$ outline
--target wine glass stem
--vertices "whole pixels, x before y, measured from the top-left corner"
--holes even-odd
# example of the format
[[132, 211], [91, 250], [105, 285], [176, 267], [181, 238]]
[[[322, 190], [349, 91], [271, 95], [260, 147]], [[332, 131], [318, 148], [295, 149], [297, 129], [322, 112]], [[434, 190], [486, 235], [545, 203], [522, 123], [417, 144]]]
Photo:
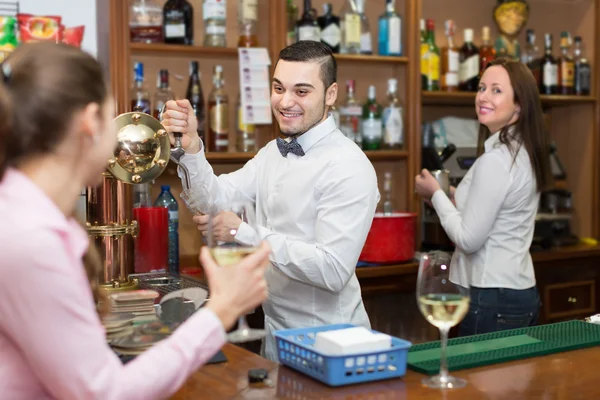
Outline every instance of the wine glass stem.
[[448, 374], [447, 357], [446, 353], [447, 347], [449, 328], [445, 327], [444, 328], [440, 328], [441, 342], [440, 366], [440, 378], [442, 382], [447, 382], [448, 378]]

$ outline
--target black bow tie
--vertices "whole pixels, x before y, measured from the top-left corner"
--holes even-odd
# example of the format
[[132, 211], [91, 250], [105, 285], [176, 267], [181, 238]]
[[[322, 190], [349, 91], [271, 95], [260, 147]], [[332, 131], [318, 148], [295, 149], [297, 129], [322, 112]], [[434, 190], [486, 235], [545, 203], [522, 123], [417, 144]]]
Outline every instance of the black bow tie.
[[301, 146], [294, 137], [288, 144], [285, 140], [281, 138], [277, 138], [277, 145], [279, 150], [283, 157], [287, 157], [287, 153], [291, 153], [301, 157], [305, 155], [305, 154]]

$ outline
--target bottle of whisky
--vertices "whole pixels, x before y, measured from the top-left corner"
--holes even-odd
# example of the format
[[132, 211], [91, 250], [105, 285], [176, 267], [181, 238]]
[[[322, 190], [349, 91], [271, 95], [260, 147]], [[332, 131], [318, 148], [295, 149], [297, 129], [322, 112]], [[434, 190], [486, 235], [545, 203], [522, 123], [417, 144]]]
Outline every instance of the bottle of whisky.
[[193, 108], [195, 116], [197, 120], [197, 131], [199, 136], [206, 145], [205, 136], [205, 102], [200, 77], [199, 66], [197, 61], [191, 61], [190, 66], [190, 75], [186, 93], [186, 97], [190, 102]]
[[380, 149], [383, 135], [382, 112], [382, 107], [376, 102], [376, 89], [374, 85], [368, 87], [368, 101], [363, 105], [362, 120], [362, 146], [364, 150], [376, 150]]
[[152, 116], [158, 120], [161, 120], [161, 113], [164, 106], [167, 101], [175, 99], [174, 95], [169, 86], [169, 73], [167, 69], [161, 69], [157, 77], [157, 88], [154, 94], [153, 103], [154, 107]]
[[323, 6], [324, 14], [318, 18], [318, 22], [320, 29], [320, 33], [321, 41], [331, 49], [333, 53], [339, 53], [341, 40], [340, 20], [338, 16], [332, 14], [332, 3], [325, 3]]
[[574, 39], [574, 46], [575, 82], [575, 94], [587, 96], [590, 95], [591, 89], [591, 68], [587, 58], [585, 58], [582, 47], [582, 41], [580, 36], [576, 36]]
[[320, 41], [320, 29], [317, 20], [316, 15], [316, 11], [311, 6], [311, 0], [304, 0], [304, 10], [301, 19], [297, 23], [298, 41], [309, 40], [316, 41]]
[[238, 0], [238, 12], [239, 34], [238, 47], [258, 47], [258, 40], [256, 32], [256, 24], [258, 16], [258, 7], [257, 0]]
[[149, 114], [151, 113], [150, 106], [150, 96], [144, 81], [144, 68], [142, 62], [136, 62], [134, 65], [134, 82], [131, 93], [131, 112], [141, 112]]
[[560, 49], [561, 47], [561, 55], [558, 60], [558, 78], [559, 86], [558, 93], [564, 95], [570, 95], [574, 94], [574, 89], [575, 67], [573, 58], [570, 56], [569, 52], [571, 45], [571, 41], [570, 34], [564, 30], [561, 34]]
[[491, 42], [490, 37], [490, 29], [487, 25], [482, 28], [482, 44], [479, 50], [480, 66], [480, 71], [483, 71], [489, 62], [495, 59], [495, 53], [496, 55], [495, 48], [489, 43]]
[[379, 18], [379, 24], [378, 45], [379, 55], [388, 56], [402, 56], [402, 19], [395, 9], [394, 0], [386, 0], [386, 10]]
[[552, 54], [552, 35], [548, 33], [544, 35], [545, 43], [545, 52], [544, 56], [541, 60], [541, 70], [540, 89], [540, 93], [544, 95], [549, 95], [556, 94], [558, 90], [558, 65]]
[[216, 152], [224, 152], [228, 151], [229, 143], [229, 99], [224, 89], [223, 70], [221, 65], [214, 66], [213, 83], [213, 87], [208, 98], [208, 113], [207, 117], [208, 133], [210, 143], [209, 150]]
[[480, 67], [479, 50], [473, 43], [473, 30], [468, 28], [464, 30], [464, 43], [459, 52], [459, 60], [460, 64], [459, 69], [459, 87], [461, 91], [475, 92], [478, 88]]
[[165, 43], [172, 44], [180, 44], [193, 45], [194, 39], [193, 8], [189, 2], [185, 0], [168, 0], [163, 7], [164, 34], [163, 34]]
[[385, 149], [402, 149], [404, 142], [403, 108], [397, 95], [397, 86], [398, 81], [395, 79], [388, 79], [388, 104], [383, 113], [383, 130], [384, 128], [382, 148]]
[[427, 19], [426, 24], [427, 31], [426, 32], [426, 49], [425, 54], [421, 56], [425, 60], [426, 80], [426, 86], [425, 90], [430, 91], [436, 91], [440, 90], [440, 76], [441, 72], [440, 59], [440, 51], [435, 42], [435, 37], [434, 33], [435, 29], [435, 24], [433, 19]]
[[447, 39], [447, 44], [441, 51], [442, 64], [441, 85], [442, 91], [452, 92], [458, 90], [459, 56], [458, 50], [454, 43], [455, 25], [454, 20], [445, 20], [445, 35]]

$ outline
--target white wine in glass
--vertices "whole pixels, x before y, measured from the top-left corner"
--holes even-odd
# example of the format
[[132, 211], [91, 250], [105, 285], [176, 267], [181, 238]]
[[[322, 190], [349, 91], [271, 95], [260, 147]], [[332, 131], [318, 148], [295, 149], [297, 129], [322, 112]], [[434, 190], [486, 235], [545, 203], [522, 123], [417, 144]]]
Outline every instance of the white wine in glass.
[[[258, 243], [255, 234], [257, 232], [256, 219], [254, 204], [250, 202], [241, 200], [234, 200], [228, 204], [213, 208], [209, 214], [209, 218], [207, 236], [207, 244], [214, 259], [220, 267], [234, 268], [238, 266], [243, 259], [257, 250]], [[235, 343], [240, 343], [253, 341], [261, 339], [266, 336], [266, 331], [261, 329], [253, 329], [248, 326], [245, 316], [241, 316], [238, 321], [238, 326], [236, 330], [228, 334], [228, 341]], [[239, 239], [237, 229], [226, 230], [221, 223], [226, 213], [235, 214], [242, 220], [242, 224], [239, 229], [245, 224], [247, 234], [243, 241]]]
[[432, 252], [421, 255], [418, 274], [416, 294], [420, 311], [429, 322], [440, 330], [441, 340], [440, 371], [438, 375], [423, 379], [423, 384], [432, 388], [459, 388], [466, 385], [466, 380], [448, 375], [447, 359], [446, 354], [448, 335], [450, 328], [458, 324], [468, 312], [470, 299], [468, 289], [450, 281], [450, 266], [451, 258], [450, 254], [443, 252]]

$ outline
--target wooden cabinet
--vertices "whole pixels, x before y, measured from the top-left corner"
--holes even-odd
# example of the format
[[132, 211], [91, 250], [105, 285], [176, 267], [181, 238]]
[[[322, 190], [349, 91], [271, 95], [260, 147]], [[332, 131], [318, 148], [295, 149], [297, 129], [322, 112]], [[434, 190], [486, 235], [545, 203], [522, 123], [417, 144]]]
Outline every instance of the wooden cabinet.
[[588, 316], [597, 311], [595, 301], [595, 280], [588, 280], [586, 281], [578, 281], [556, 284], [549, 284], [544, 287], [542, 305], [543, 303], [543, 312], [546, 320], [550, 320], [575, 317]]

